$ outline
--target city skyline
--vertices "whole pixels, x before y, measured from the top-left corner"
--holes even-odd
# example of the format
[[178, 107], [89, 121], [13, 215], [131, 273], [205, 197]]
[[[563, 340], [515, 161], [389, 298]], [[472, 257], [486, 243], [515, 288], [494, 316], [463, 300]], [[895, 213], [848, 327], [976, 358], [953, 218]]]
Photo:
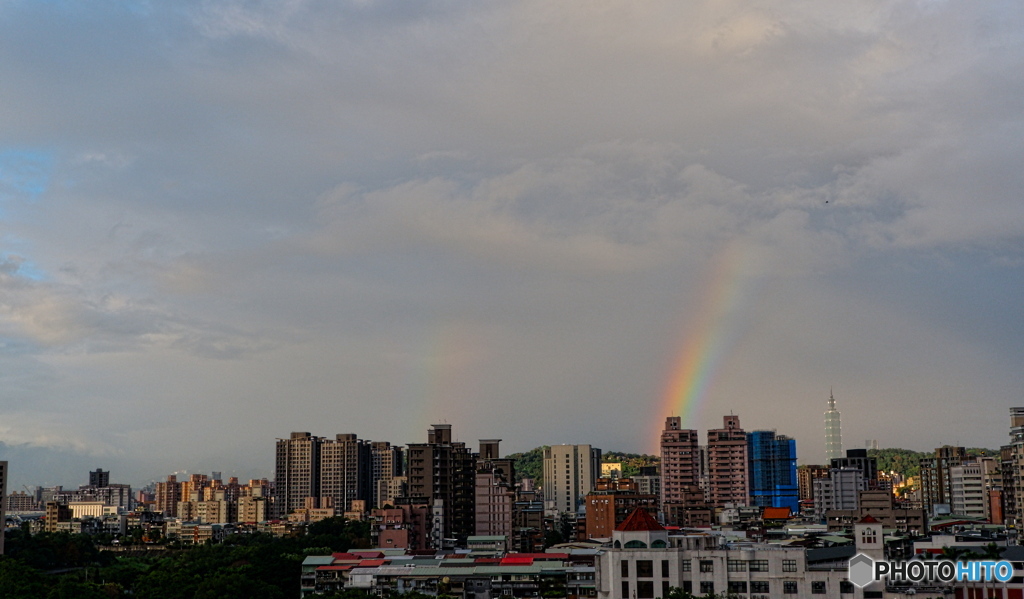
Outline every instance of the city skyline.
[[501, 436], [508, 454], [547, 444], [581, 444], [636, 453], [655, 451], [666, 416], [681, 416], [683, 429], [717, 429], [723, 414], [740, 414], [747, 430], [773, 429], [797, 439], [800, 460], [815, 464], [824, 453], [822, 404], [834, 387], [846, 439], [877, 439], [881, 447], [998, 446], [1006, 441], [1005, 411], [1020, 402], [1024, 348], [1024, 221], [1020, 65], [1024, 60], [1024, 7], [1003, 3], [736, 3], [713, 1], [583, 4], [444, 2], [257, 3], [197, 0], [178, 4], [6, 2], [0, 5], [0, 403], [0, 460], [10, 461], [11, 484], [78, 484], [69, 476], [99, 467], [132, 484], [180, 471], [224, 470], [244, 478], [273, 471], [269, 440], [301, 430], [409, 444], [423, 441], [430, 423], [452, 422], [462, 442]]

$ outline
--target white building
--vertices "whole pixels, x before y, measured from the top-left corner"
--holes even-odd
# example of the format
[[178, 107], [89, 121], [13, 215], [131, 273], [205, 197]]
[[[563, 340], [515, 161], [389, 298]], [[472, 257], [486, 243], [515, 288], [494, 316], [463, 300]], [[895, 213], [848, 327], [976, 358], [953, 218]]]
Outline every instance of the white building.
[[848, 581], [846, 568], [808, 568], [805, 549], [763, 544], [727, 544], [719, 537], [709, 535], [671, 536], [652, 519], [637, 515], [645, 512], [637, 510], [613, 532], [613, 547], [599, 555], [596, 565], [597, 599], [653, 599], [666, 596], [670, 588], [677, 587], [694, 595], [720, 594], [755, 599], [863, 599], [863, 593]]
[[601, 450], [587, 445], [554, 445], [545, 449], [544, 458], [544, 480], [543, 489], [546, 515], [555, 516], [561, 513], [576, 513], [582, 509], [587, 494], [594, 490], [594, 482], [601, 472]]
[[975, 462], [968, 462], [958, 466], [951, 466], [949, 470], [951, 494], [951, 512], [956, 515], [989, 519], [987, 493], [984, 483], [984, 475], [982, 464]]
[[839, 469], [830, 469], [829, 478], [818, 478], [813, 480], [814, 513], [817, 520], [823, 520], [827, 511], [832, 510], [855, 510], [859, 509], [858, 496], [859, 492], [867, 488], [863, 473], [859, 468], [848, 467]]

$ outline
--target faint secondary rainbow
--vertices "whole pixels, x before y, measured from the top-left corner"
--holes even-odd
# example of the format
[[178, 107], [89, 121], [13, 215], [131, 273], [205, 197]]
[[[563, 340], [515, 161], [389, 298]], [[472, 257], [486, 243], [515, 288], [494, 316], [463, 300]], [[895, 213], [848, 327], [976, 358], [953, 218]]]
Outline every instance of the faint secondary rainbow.
[[730, 350], [735, 344], [744, 328], [739, 317], [740, 309], [752, 294], [752, 278], [749, 272], [751, 254], [741, 242], [733, 241], [716, 255], [705, 281], [699, 305], [684, 332], [676, 358], [672, 364], [658, 417], [658, 431], [662, 430], [665, 416], [680, 415], [684, 428], [695, 426], [702, 404], [707, 400], [710, 389]]
[[427, 429], [433, 424], [450, 422], [464, 411], [466, 398], [473, 397], [478, 390], [473, 374], [486, 354], [486, 347], [476, 327], [471, 323], [460, 321], [443, 321], [434, 325], [424, 337], [421, 350], [414, 358], [414, 375], [409, 387], [408, 397], [416, 399], [420, 406], [419, 433], [425, 443]]

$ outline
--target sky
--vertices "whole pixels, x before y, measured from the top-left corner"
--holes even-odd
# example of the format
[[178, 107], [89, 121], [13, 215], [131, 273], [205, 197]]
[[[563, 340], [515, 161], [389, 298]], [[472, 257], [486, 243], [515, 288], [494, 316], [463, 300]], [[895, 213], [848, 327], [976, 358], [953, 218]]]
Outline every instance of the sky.
[[10, 460], [10, 487], [85, 484], [89, 469], [110, 469], [112, 481], [137, 486], [173, 473], [222, 471], [226, 476], [273, 477], [274, 440], [298, 431], [407, 443], [424, 441], [431, 422], [450, 422], [459, 441], [501, 437], [505, 454], [545, 444], [589, 443], [607, 450], [653, 453], [665, 416], [681, 415], [687, 428], [716, 428], [731, 411], [747, 430], [773, 429], [796, 439], [801, 464], [824, 460], [823, 412], [831, 389], [841, 410], [845, 448], [863, 448], [865, 440], [922, 451], [946, 444], [997, 447], [1007, 441], [1010, 406], [1024, 405], [1024, 3], [1007, 1], [884, 0], [498, 1], [55, 1], [0, 0], [0, 459]]

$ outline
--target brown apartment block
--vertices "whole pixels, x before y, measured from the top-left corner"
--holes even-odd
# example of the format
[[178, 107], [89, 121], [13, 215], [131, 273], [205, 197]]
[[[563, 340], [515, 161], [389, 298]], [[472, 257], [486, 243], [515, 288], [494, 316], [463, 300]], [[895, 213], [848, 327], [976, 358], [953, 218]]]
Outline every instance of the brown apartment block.
[[371, 535], [376, 546], [385, 549], [394, 549], [399, 548], [413, 550], [426, 550], [429, 538], [428, 526], [430, 515], [430, 510], [427, 506], [406, 504], [391, 508], [379, 508], [371, 511]]
[[635, 483], [630, 479], [621, 479], [599, 478], [596, 482], [596, 490], [586, 496], [585, 538], [589, 539], [600, 538], [611, 538], [613, 530], [627, 518], [636, 508], [642, 508], [653, 516], [657, 517], [657, 496], [650, 494], [640, 494]]
[[[665, 429], [661, 433], [660, 447], [661, 451], [661, 492], [662, 508], [667, 515], [676, 511], [672, 506], [678, 506], [684, 502], [684, 495], [690, 488], [699, 484], [701, 468], [698, 432], [694, 429], [681, 429], [681, 418], [677, 416], [666, 417]], [[670, 519], [667, 524], [677, 524], [674, 520]]]
[[0, 555], [4, 555], [4, 533], [6, 518], [5, 512], [6, 494], [6, 489], [8, 473], [8, 461], [0, 461], [0, 524], [4, 524], [0, 529]]
[[408, 499], [414, 499], [419, 501], [399, 501], [403, 503], [424, 503], [431, 505], [440, 500], [442, 513], [440, 530], [431, 530], [431, 542], [435, 548], [441, 548], [441, 539], [453, 539], [464, 543], [467, 537], [475, 534], [475, 490], [476, 456], [466, 447], [465, 443], [452, 441], [451, 424], [434, 424], [428, 431], [428, 443], [408, 444]]
[[952, 501], [950, 473], [950, 467], [960, 466], [969, 460], [965, 447], [947, 446], [936, 448], [933, 456], [920, 460], [920, 467], [922, 502], [924, 509], [931, 513], [936, 505], [943, 504], [951, 505]]
[[475, 481], [475, 534], [485, 536], [505, 536], [507, 542], [511, 541], [513, 534], [513, 506], [516, 500], [514, 460], [501, 458], [499, 448], [500, 439], [480, 439], [480, 451], [477, 461]]
[[819, 478], [828, 478], [830, 470], [829, 466], [821, 465], [802, 465], [797, 468], [798, 490], [798, 499], [801, 501], [814, 501], [813, 484], [813, 480]]
[[738, 415], [725, 415], [723, 419], [723, 428], [709, 430], [707, 447], [709, 478], [709, 503], [716, 508], [723, 507], [728, 503], [736, 505], [748, 505], [748, 475], [747, 440], [745, 431], [741, 428]]
[[706, 500], [704, 490], [694, 485], [683, 490], [681, 502], [667, 505], [664, 507], [666, 523], [688, 528], [710, 528], [715, 522], [715, 510]]

